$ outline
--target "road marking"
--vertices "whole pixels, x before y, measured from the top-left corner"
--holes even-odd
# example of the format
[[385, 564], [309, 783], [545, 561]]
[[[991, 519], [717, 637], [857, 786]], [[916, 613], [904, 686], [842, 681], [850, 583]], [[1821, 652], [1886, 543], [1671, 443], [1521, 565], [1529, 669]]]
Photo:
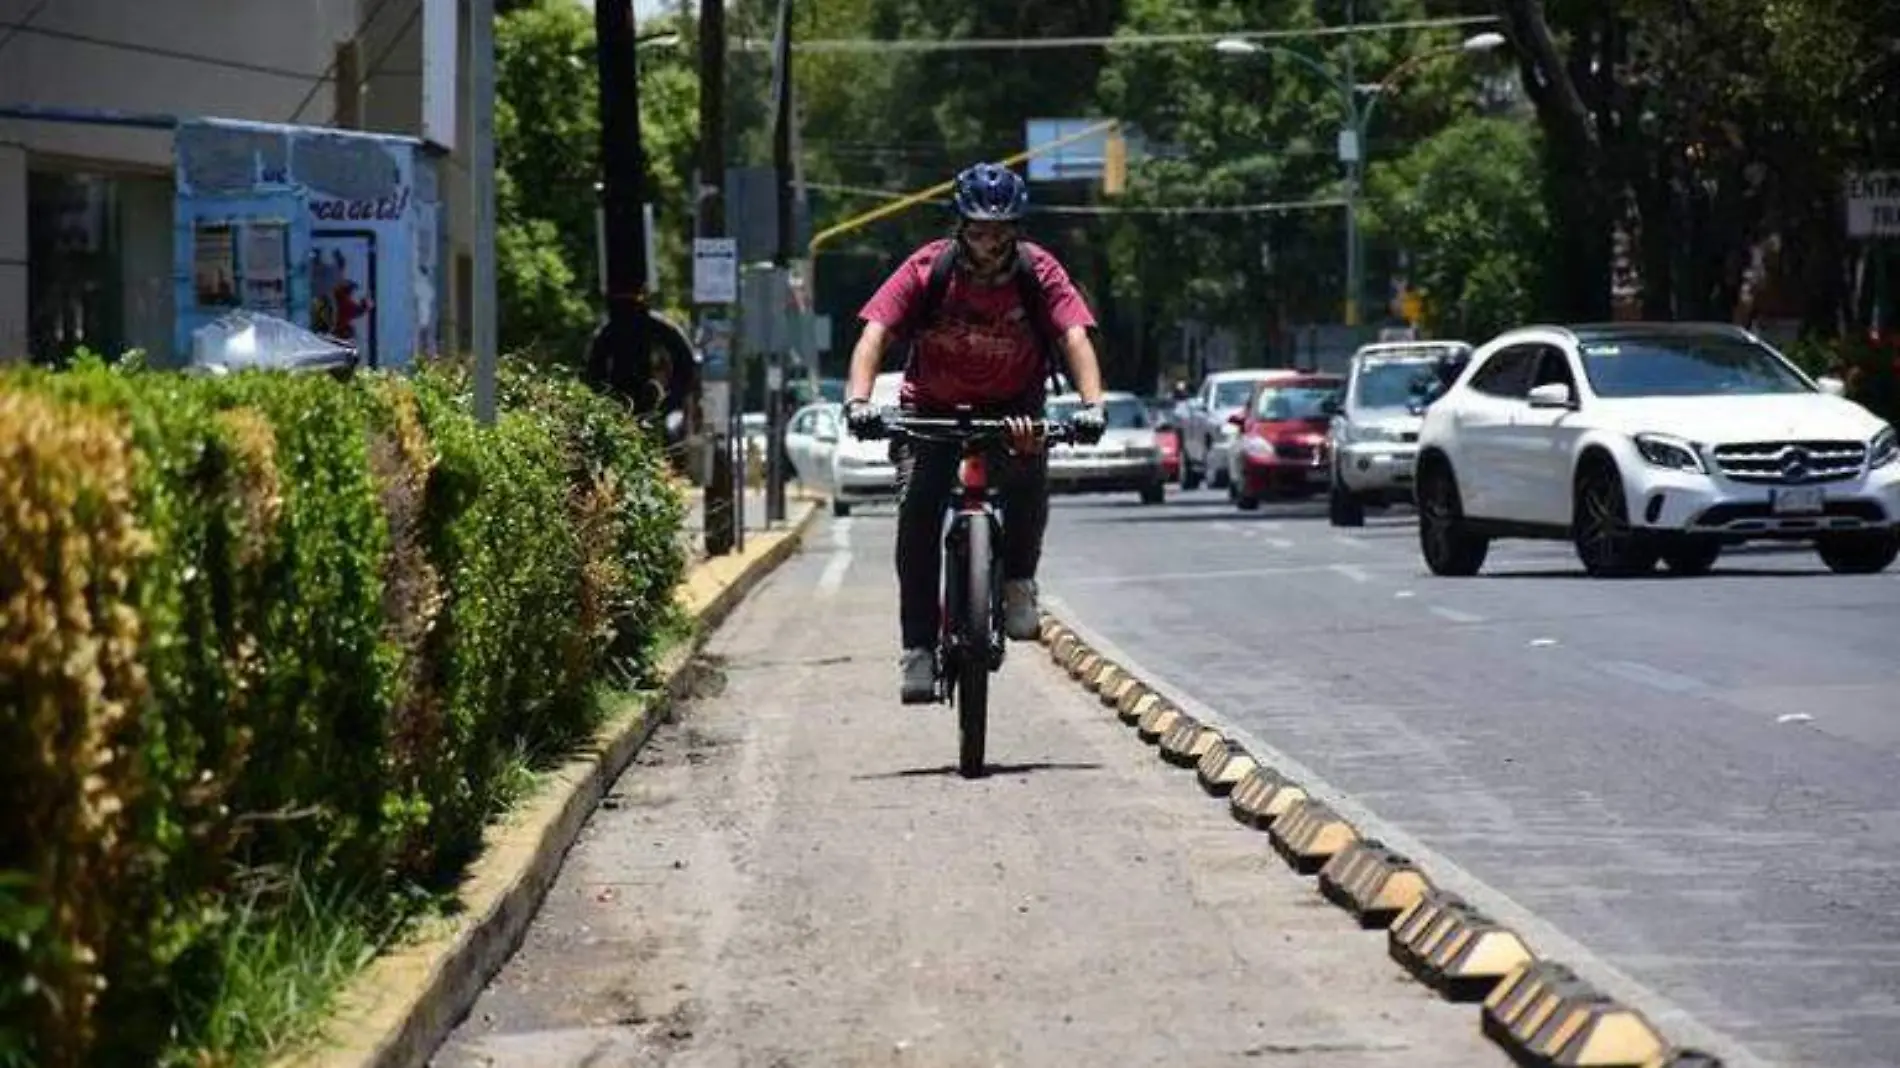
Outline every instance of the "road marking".
[[1272, 548], [1280, 550], [1291, 550], [1294, 546], [1294, 541], [1283, 538], [1263, 538], [1265, 544]]
[[1358, 539], [1344, 535], [1334, 535], [1332, 539], [1335, 543], [1346, 546], [1359, 551], [1369, 551], [1371, 547]]
[[1408, 599], [1416, 596], [1415, 592], [1411, 590], [1399, 590], [1394, 595], [1395, 599]]
[[1485, 617], [1451, 608], [1440, 606], [1430, 606], [1428, 610], [1434, 615], [1453, 623], [1466, 624], [1473, 624], [1485, 622]]
[[820, 577], [818, 584], [818, 595], [822, 598], [829, 598], [835, 595], [841, 586], [853, 559], [854, 554], [848, 550], [841, 550], [833, 553]]
[[1045, 604], [1087, 644], [1197, 720], [1212, 726], [1303, 787], [1368, 834], [1421, 864], [1436, 884], [1458, 893], [1538, 947], [1539, 955], [1561, 960], [1605, 992], [1637, 1009], [1678, 1043], [1715, 1053], [1734, 1068], [1768, 1068], [1764, 1061], [1727, 1033], [1714, 1029], [1666, 997], [1650, 989], [1502, 892], [1358, 803], [1303, 764], [1273, 746], [1130, 657], [1126, 651], [1079, 621], [1075, 611], [1057, 597], [1045, 597]]
[[818, 595], [822, 598], [832, 598], [840, 589], [854, 557], [850, 544], [850, 537], [852, 521], [850, 517], [843, 517], [831, 526], [831, 539], [834, 550], [818, 582]]
[[1365, 583], [1370, 581], [1370, 575], [1361, 567], [1349, 564], [1328, 565], [1330, 570], [1357, 583]]
[[1234, 523], [1226, 521], [1217, 521], [1210, 524], [1211, 528], [1218, 531], [1229, 533], [1234, 533], [1240, 530]]
[[1692, 677], [1634, 661], [1608, 661], [1601, 665], [1604, 670], [1621, 678], [1671, 693], [1688, 693], [1708, 688], [1705, 683]]
[[1558, 644], [1557, 639], [1544, 637], [1532, 639], [1528, 644], [1531, 647], [1538, 648], [1554, 646]]
[[[1291, 566], [1242, 569], [1140, 574], [1128, 574], [1063, 577], [1058, 582], [1063, 586], [1119, 585], [1198, 580], [1218, 580], [1303, 574], [1322, 574], [1330, 572], [1334, 565], [1317, 564], [1305, 566]], [[1395, 565], [1390, 565], [1395, 569], [1403, 565]]]

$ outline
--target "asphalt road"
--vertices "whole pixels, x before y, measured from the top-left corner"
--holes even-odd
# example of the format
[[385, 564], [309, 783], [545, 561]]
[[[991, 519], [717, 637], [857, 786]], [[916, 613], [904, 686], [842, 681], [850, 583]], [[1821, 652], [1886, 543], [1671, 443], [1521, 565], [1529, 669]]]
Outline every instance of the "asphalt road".
[[1071, 498], [1058, 502], [1045, 556], [1043, 592], [1141, 666], [1297, 761], [1486, 892], [1489, 902], [1535, 919], [1532, 945], [1562, 959], [1556, 943], [1586, 954], [1668, 1021], [1744, 1048], [1734, 1061], [1839, 1068], [1894, 1066], [1900, 1043], [1900, 568], [1875, 578], [1831, 576], [1810, 552], [1740, 550], [1704, 579], [1588, 580], [1566, 544], [1498, 543], [1481, 577], [1438, 580], [1423, 569], [1410, 510], [1376, 513], [1356, 532], [1328, 527], [1322, 500], [1240, 513], [1221, 494], [1202, 491], [1143, 508], [1130, 497]]

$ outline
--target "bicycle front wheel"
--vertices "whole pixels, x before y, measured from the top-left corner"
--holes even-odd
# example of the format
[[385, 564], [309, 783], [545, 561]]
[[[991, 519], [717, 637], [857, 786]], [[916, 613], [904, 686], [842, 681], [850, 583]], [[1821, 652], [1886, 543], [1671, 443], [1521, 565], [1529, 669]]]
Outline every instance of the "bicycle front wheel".
[[967, 517], [963, 540], [967, 554], [962, 571], [964, 590], [954, 595], [961, 596], [962, 651], [957, 668], [956, 692], [960, 739], [959, 774], [966, 778], [981, 777], [985, 772], [989, 655], [994, 628], [991, 528], [988, 517], [980, 514]]

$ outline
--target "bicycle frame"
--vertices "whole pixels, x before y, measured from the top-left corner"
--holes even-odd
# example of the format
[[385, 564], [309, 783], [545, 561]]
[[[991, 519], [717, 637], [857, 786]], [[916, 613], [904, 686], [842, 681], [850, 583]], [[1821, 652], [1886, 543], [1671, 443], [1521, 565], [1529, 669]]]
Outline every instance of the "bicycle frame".
[[[960, 462], [954, 503], [947, 502], [948, 512], [943, 540], [943, 578], [940, 596], [939, 688], [943, 701], [953, 701], [958, 667], [966, 657], [976, 657], [988, 672], [1000, 670], [1007, 647], [1002, 637], [1001, 556], [999, 551], [1005, 531], [990, 476], [986, 443], [967, 441]], [[989, 618], [987, 627], [973, 626], [967, 609], [973, 599], [965, 594], [971, 588], [968, 576], [972, 531], [980, 523], [986, 532]]]

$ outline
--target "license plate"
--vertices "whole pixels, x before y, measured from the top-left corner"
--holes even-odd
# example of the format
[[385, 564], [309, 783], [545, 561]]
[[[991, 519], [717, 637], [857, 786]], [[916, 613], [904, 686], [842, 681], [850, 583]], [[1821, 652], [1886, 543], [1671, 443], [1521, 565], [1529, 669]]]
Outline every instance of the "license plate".
[[1800, 486], [1772, 489], [1771, 494], [1771, 509], [1776, 514], [1815, 514], [1823, 511], [1825, 502], [1824, 488], [1820, 486]]

